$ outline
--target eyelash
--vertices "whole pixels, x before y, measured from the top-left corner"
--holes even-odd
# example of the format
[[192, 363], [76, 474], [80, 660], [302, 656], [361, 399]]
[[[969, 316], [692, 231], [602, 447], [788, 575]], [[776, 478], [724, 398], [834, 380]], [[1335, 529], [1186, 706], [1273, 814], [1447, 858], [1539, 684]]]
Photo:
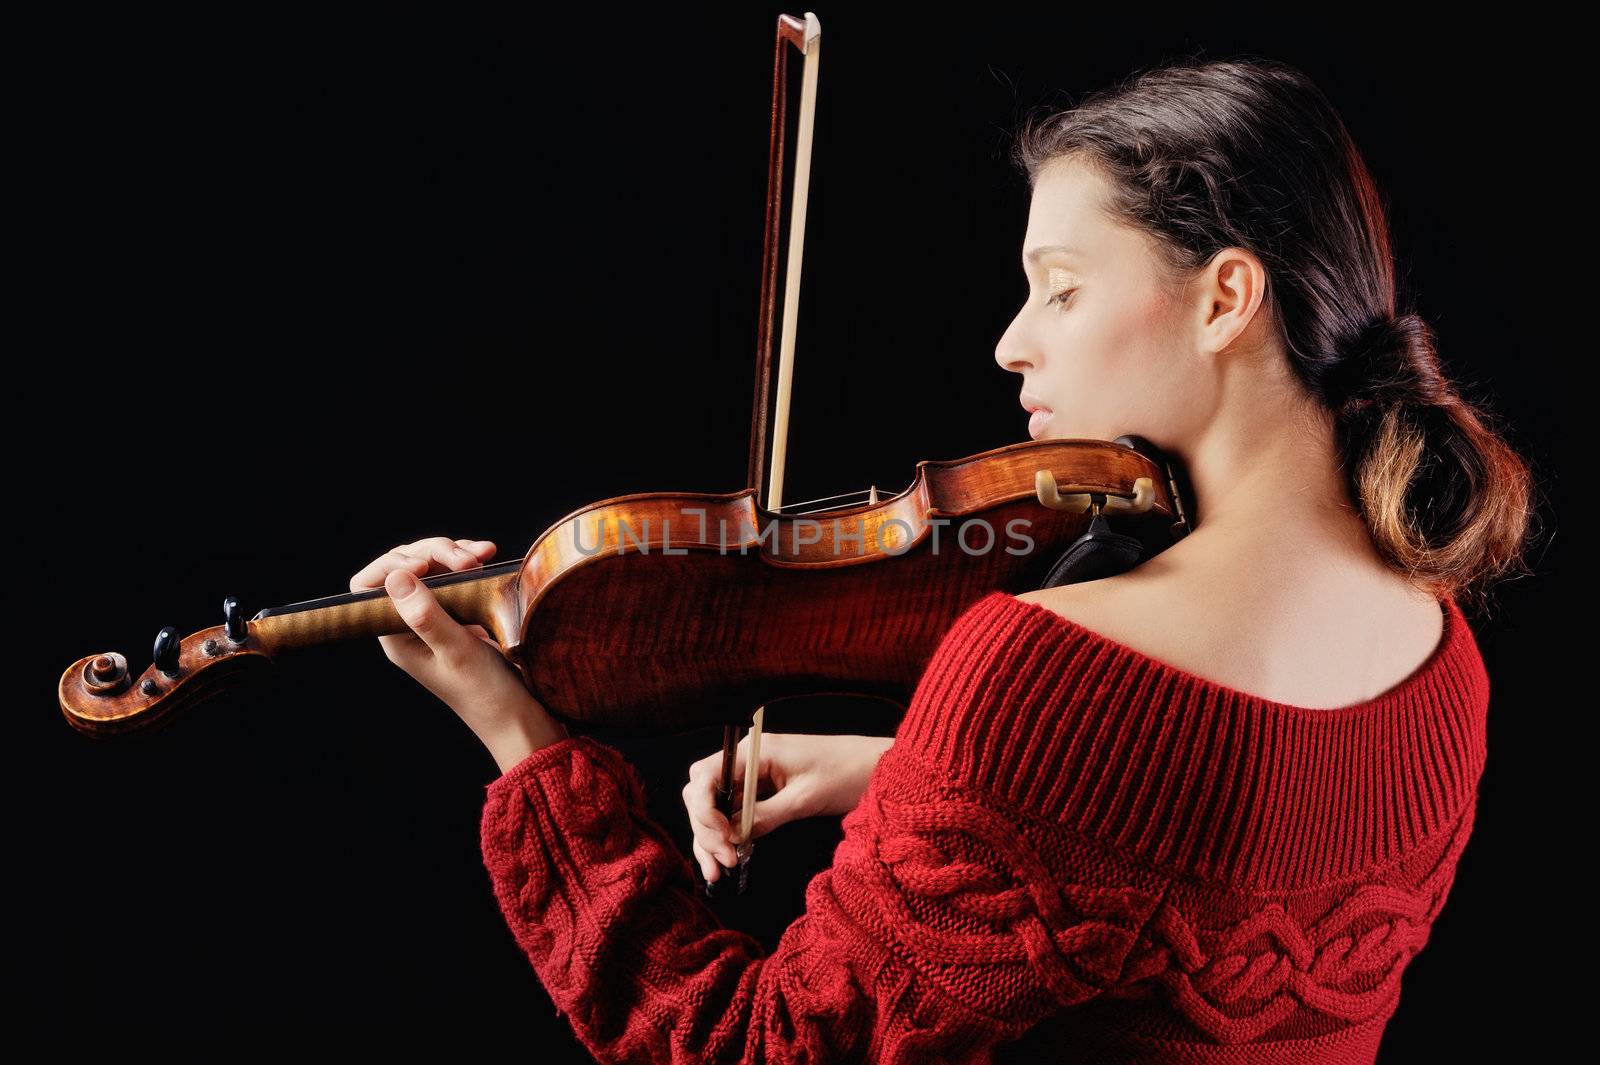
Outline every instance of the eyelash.
[[1065, 298], [1074, 293], [1077, 289], [1066, 289], [1049, 297], [1046, 302], [1047, 306], [1054, 304], [1060, 299], [1065, 306]]

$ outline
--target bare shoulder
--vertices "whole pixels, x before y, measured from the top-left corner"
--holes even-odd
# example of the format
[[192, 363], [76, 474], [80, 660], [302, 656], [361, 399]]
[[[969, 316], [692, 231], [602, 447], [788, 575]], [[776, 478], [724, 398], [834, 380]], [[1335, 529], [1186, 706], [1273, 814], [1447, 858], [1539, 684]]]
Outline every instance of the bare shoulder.
[[1019, 593], [1014, 598], [1043, 607], [1103, 636], [1158, 658], [1176, 649], [1173, 634], [1193, 630], [1190, 626], [1175, 619], [1172, 608], [1174, 588], [1172, 582], [1135, 570], [1117, 576], [1081, 583]]
[[1251, 574], [1198, 576], [1155, 564], [1159, 558], [1125, 574], [1099, 580], [1018, 594], [1016, 598], [1045, 608], [1144, 655], [1232, 689], [1272, 701], [1310, 708], [1335, 708], [1372, 700], [1407, 679], [1429, 659], [1443, 637], [1444, 617], [1438, 602], [1395, 581], [1363, 581], [1307, 574], [1279, 583], [1251, 579]]

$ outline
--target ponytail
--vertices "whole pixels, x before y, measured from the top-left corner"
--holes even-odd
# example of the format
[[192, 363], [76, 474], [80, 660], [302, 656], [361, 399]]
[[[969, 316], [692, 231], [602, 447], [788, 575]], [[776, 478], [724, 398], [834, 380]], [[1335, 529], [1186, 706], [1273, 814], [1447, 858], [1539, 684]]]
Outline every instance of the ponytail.
[[1440, 370], [1433, 329], [1417, 315], [1407, 314], [1377, 321], [1357, 335], [1347, 352], [1322, 375], [1319, 386], [1325, 405], [1333, 411], [1337, 445], [1358, 506], [1380, 555], [1396, 570], [1437, 597], [1463, 594], [1471, 587], [1485, 585], [1518, 563], [1529, 525], [1531, 477], [1523, 460], [1485, 423], [1486, 415], [1459, 395]]

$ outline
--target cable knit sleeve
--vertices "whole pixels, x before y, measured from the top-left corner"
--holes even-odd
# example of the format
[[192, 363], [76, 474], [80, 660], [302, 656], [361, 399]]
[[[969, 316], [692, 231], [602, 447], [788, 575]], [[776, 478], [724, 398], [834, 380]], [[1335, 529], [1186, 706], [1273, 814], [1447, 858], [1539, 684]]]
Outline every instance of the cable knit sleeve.
[[810, 881], [804, 914], [787, 929], [770, 955], [748, 934], [726, 928], [701, 898], [699, 878], [667, 833], [647, 816], [642, 786], [632, 767], [613, 749], [589, 737], [572, 737], [541, 749], [489, 785], [481, 825], [481, 846], [496, 896], [516, 941], [580, 1039], [600, 1061], [744, 1062], [801, 1061], [951, 1062], [988, 1060], [988, 1047], [1017, 1037], [1048, 1013], [1093, 997], [1117, 981], [1124, 960], [1157, 905], [1163, 884], [1043, 825], [1034, 828], [950, 782], [898, 744], [883, 757], [860, 804], [846, 817], [832, 866]]

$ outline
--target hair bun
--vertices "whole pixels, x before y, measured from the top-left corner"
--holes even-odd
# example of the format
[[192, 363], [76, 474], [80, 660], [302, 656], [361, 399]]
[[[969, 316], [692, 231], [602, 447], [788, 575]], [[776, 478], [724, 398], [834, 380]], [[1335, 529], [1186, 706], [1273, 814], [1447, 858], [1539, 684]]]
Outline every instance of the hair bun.
[[1375, 320], [1341, 346], [1337, 360], [1321, 378], [1321, 388], [1327, 404], [1342, 416], [1358, 412], [1370, 406], [1385, 407], [1398, 403], [1432, 405], [1443, 401], [1449, 388], [1438, 371], [1432, 328], [1420, 316], [1408, 313]]

